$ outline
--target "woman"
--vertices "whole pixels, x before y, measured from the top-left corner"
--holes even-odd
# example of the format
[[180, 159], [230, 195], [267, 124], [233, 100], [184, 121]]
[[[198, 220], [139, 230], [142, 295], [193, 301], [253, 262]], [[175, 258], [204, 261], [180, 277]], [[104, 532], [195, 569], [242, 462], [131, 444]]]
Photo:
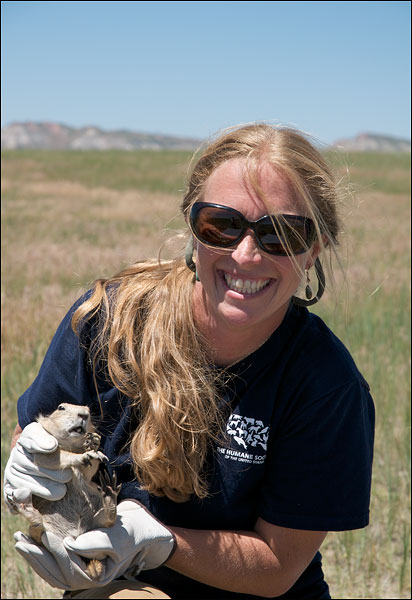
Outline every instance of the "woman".
[[[44, 549], [18, 532], [16, 548], [51, 585], [72, 591], [72, 597], [279, 598], [330, 598], [318, 551], [329, 530], [357, 529], [368, 525], [373, 440], [374, 410], [369, 388], [344, 346], [320, 319], [306, 309], [321, 297], [325, 282], [320, 258], [336, 250], [340, 228], [334, 180], [321, 154], [298, 131], [258, 124], [231, 129], [209, 145], [194, 167], [181, 208], [191, 231], [185, 258], [160, 264], [153, 262], [136, 264], [109, 280], [102, 280], [72, 308], [58, 329], [36, 380], [18, 401], [18, 443], [12, 451], [5, 474], [5, 498], [22, 498], [21, 487], [53, 500], [64, 496], [67, 473], [35, 473], [32, 461], [33, 452], [51, 452], [55, 446], [53, 438], [32, 423], [40, 412], [51, 412], [62, 402], [87, 404], [97, 420], [103, 450], [122, 485], [116, 525], [109, 530], [89, 532], [60, 546], [49, 534], [43, 534]], [[107, 557], [105, 578], [96, 584], [86, 576], [82, 557]], [[306, 287], [306, 301], [295, 296], [302, 281]], [[313, 266], [318, 285], [313, 291], [309, 271]]]

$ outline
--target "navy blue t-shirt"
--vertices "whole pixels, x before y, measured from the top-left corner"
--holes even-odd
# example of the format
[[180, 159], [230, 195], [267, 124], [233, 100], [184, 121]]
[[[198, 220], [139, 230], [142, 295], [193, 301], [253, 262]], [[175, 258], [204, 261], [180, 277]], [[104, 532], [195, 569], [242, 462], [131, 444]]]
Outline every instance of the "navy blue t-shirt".
[[[358, 370], [347, 350], [320, 318], [292, 304], [282, 323], [261, 348], [227, 370], [231, 376], [222, 392], [222, 401], [228, 409], [227, 440], [210, 452], [207, 470], [210, 482], [210, 495], [204, 500], [194, 498], [184, 503], [175, 503], [167, 498], [154, 496], [141, 489], [135, 477], [125, 445], [138, 423], [135, 416], [131, 415], [128, 400], [102, 374], [97, 378], [102, 414], [87, 354], [87, 346], [95, 334], [93, 320], [84, 327], [81, 344], [71, 328], [71, 317], [80, 300], [68, 313], [58, 328], [36, 379], [18, 401], [18, 420], [22, 429], [41, 413], [49, 414], [62, 402], [88, 405], [102, 438], [101, 446], [122, 485], [118, 501], [135, 497], [166, 525], [199, 529], [252, 530], [258, 517], [278, 526], [306, 530], [337, 531], [361, 528], [368, 524], [374, 430], [374, 408], [368, 385]], [[251, 598], [198, 583], [166, 567], [142, 572], [138, 578], [159, 587], [174, 598]], [[290, 590], [278, 598], [330, 598], [318, 552], [309, 566]]]

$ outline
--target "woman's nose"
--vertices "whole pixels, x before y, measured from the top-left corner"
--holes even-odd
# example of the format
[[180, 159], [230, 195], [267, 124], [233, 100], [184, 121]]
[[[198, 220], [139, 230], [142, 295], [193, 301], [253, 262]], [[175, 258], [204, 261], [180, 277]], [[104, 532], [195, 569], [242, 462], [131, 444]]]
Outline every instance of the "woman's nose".
[[255, 265], [261, 262], [262, 258], [261, 250], [257, 244], [254, 233], [252, 231], [248, 231], [238, 244], [235, 249], [232, 253], [232, 258], [239, 264], [243, 266], [249, 263]]

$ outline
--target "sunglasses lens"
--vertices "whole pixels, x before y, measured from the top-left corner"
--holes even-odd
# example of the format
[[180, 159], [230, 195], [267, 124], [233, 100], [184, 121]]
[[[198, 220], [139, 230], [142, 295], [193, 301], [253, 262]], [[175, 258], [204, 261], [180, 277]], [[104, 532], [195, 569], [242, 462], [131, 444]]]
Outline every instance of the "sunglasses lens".
[[213, 246], [224, 247], [229, 247], [234, 244], [238, 240], [242, 233], [242, 225], [241, 220], [237, 215], [223, 209], [214, 207], [206, 206], [197, 211], [192, 217], [191, 221], [194, 232], [200, 241]]
[[278, 255], [285, 255], [287, 254], [283, 245], [281, 239], [277, 234], [271, 221], [270, 218], [268, 218], [258, 223], [256, 232], [262, 246], [267, 252]]
[[276, 224], [277, 232], [270, 218], [262, 219], [257, 226], [257, 234], [263, 247], [270, 253], [281, 256], [284, 255], [295, 255], [307, 251], [311, 243], [311, 232], [310, 221], [306, 219], [296, 218], [292, 216], [286, 215]]

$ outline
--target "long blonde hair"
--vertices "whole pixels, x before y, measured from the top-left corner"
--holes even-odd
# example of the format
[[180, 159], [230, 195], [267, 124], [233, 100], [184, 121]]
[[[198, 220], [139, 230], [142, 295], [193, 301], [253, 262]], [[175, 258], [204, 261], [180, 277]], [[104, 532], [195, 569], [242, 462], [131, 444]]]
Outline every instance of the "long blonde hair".
[[[99, 333], [89, 350], [94, 365], [104, 362], [113, 385], [129, 398], [140, 423], [130, 439], [130, 451], [136, 475], [143, 488], [158, 496], [166, 496], [176, 502], [184, 502], [193, 494], [203, 499], [208, 492], [205, 464], [214, 442], [223, 435], [224, 414], [219, 392], [222, 380], [210, 366], [209, 350], [194, 321], [192, 309], [193, 274], [187, 267], [183, 258], [170, 261], [148, 261], [133, 265], [109, 279], [96, 280], [92, 296], [75, 311], [72, 321], [73, 330], [80, 333], [83, 322], [93, 316], [97, 320]], [[201, 200], [205, 183], [213, 171], [226, 160], [241, 158], [247, 160], [249, 176], [265, 160], [285, 175], [294, 191], [304, 203], [309, 216], [314, 220], [321, 243], [335, 249], [340, 227], [336, 209], [337, 199], [333, 178], [322, 156], [302, 134], [292, 129], [260, 124], [255, 124], [230, 129], [210, 144], [192, 168], [181, 207], [185, 217], [195, 201]]]

